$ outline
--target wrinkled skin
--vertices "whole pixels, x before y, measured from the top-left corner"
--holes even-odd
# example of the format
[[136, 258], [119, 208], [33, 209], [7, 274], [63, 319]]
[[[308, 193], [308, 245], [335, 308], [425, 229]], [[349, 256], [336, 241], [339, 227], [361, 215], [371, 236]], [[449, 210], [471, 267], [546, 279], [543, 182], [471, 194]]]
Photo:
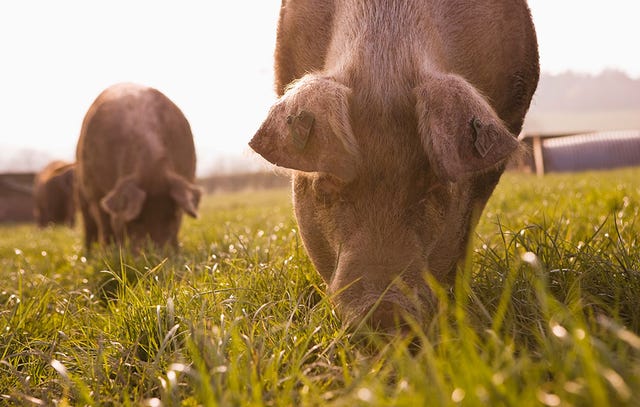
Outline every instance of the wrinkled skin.
[[177, 237], [183, 213], [196, 217], [201, 191], [193, 183], [195, 175], [196, 158], [192, 135], [189, 124], [179, 108], [156, 89], [126, 83], [111, 86], [101, 93], [91, 106], [84, 119], [77, 147], [77, 198], [84, 222], [85, 243], [88, 250], [95, 241], [104, 244], [129, 242], [134, 249], [138, 249], [149, 240], [158, 246], [170, 245], [177, 246]]
[[431, 315], [436, 302], [424, 276], [429, 272], [443, 285], [451, 284], [465, 253], [469, 237], [508, 160], [520, 148], [514, 137], [519, 133], [539, 76], [537, 42], [527, 3], [523, 0], [441, 1], [343, 0], [282, 0], [275, 58], [276, 88], [280, 97], [249, 145], [273, 164], [293, 170], [293, 200], [300, 233], [311, 260], [325, 281], [341, 313], [351, 322], [358, 323], [369, 314], [372, 326], [392, 330], [404, 314], [423, 320]]
[[62, 161], [53, 161], [37, 174], [34, 181], [34, 187], [33, 191], [35, 204], [34, 213], [37, 224], [41, 227], [45, 227], [50, 224], [61, 224], [73, 227], [75, 222], [74, 182], [75, 174], [75, 165]]

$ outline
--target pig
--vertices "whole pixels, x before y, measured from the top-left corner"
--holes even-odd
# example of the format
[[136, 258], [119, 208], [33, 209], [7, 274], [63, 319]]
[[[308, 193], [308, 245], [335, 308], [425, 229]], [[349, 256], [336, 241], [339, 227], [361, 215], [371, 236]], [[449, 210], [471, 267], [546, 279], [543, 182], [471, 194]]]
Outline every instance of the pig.
[[464, 263], [470, 236], [509, 159], [521, 150], [517, 138], [539, 78], [538, 46], [530, 11], [525, 0], [435, 1], [415, 0], [282, 0], [275, 49], [275, 87], [279, 97], [248, 145], [274, 165], [291, 170], [293, 203], [300, 234], [309, 257], [327, 285], [330, 296], [347, 323], [368, 325], [384, 331], [405, 327], [409, 318], [425, 323], [438, 307], [429, 280], [449, 287]]
[[58, 224], [73, 227], [75, 222], [74, 182], [75, 176], [75, 164], [59, 160], [51, 162], [42, 169], [35, 177], [33, 186], [34, 204], [34, 216], [38, 226], [45, 227], [51, 224]]
[[197, 218], [201, 191], [194, 183], [196, 164], [196, 158], [193, 138], [189, 123], [179, 108], [158, 90], [133, 83], [121, 83], [109, 87], [100, 94], [90, 107], [84, 118], [76, 150], [77, 166], [77, 201], [84, 221], [85, 243], [87, 251], [95, 241], [104, 246], [111, 243], [121, 245], [130, 244], [135, 251], [148, 240], [160, 248], [166, 245], [177, 247], [178, 243], [177, 237], [183, 213]]

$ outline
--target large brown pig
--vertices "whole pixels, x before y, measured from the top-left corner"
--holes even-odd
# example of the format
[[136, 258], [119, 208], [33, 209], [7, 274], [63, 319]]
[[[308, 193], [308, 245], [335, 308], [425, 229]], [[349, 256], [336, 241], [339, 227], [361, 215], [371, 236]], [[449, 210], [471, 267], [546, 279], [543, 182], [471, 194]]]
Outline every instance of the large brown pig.
[[74, 184], [75, 164], [57, 160], [51, 162], [40, 171], [36, 176], [34, 182], [34, 214], [38, 226], [44, 227], [50, 224], [63, 224], [72, 227], [75, 222]]
[[148, 238], [159, 246], [170, 244], [175, 246], [183, 212], [195, 218], [201, 194], [200, 189], [193, 184], [196, 161], [193, 139], [189, 124], [180, 109], [158, 90], [134, 84], [125, 83], [112, 86], [101, 93], [88, 110], [83, 122], [77, 148], [78, 203], [84, 220], [85, 242], [88, 250], [93, 242], [123, 244], [126, 236], [135, 249]]
[[276, 85], [279, 98], [249, 145], [273, 164], [293, 170], [294, 208], [305, 247], [347, 321], [358, 322], [368, 315], [372, 324], [383, 329], [393, 328], [401, 315], [411, 315], [420, 320], [434, 310], [434, 297], [424, 279], [427, 271], [443, 284], [450, 284], [464, 255], [469, 237], [508, 160], [520, 148], [515, 136], [519, 133], [539, 77], [537, 41], [526, 0], [342, 0], [282, 0], [275, 57]]

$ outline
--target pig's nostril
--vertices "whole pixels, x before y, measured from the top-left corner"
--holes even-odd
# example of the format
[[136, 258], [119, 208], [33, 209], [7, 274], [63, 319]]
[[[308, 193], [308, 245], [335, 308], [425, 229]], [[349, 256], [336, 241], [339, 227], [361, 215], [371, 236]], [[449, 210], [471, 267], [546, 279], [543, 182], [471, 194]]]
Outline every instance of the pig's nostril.
[[368, 322], [372, 329], [386, 332], [390, 332], [407, 329], [407, 324], [406, 318], [408, 311], [404, 307], [394, 302], [388, 301], [383, 301], [373, 306], [375, 307], [369, 314]]

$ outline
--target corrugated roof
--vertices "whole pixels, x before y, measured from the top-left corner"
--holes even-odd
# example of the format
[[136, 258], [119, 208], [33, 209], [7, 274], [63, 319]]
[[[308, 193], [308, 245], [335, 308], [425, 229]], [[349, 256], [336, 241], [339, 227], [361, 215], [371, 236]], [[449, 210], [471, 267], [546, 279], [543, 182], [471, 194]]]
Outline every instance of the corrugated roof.
[[608, 169], [640, 165], [640, 130], [629, 130], [627, 131], [615, 131], [591, 133], [552, 138], [546, 138], [542, 140], [542, 155], [544, 162], [544, 172], [550, 172], [579, 171], [583, 170]]

